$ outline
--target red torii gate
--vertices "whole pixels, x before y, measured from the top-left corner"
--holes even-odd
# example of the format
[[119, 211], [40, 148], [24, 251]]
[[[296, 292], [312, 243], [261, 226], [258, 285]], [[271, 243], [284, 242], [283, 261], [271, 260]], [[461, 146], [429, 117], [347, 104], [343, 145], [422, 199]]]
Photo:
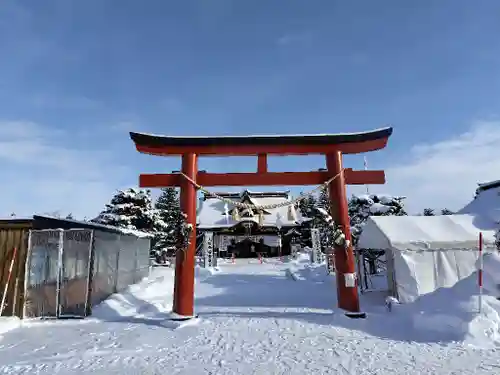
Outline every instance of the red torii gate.
[[[335, 248], [335, 259], [337, 283], [338, 307], [347, 311], [347, 316], [359, 316], [360, 309], [357, 285], [348, 282], [347, 277], [355, 273], [355, 260], [352, 248], [346, 192], [346, 185], [385, 184], [385, 171], [357, 171], [342, 167], [342, 154], [355, 154], [378, 150], [385, 147], [392, 132], [392, 127], [367, 132], [344, 134], [313, 135], [235, 136], [207, 137], [186, 137], [160, 136], [131, 132], [130, 136], [138, 151], [142, 153], [163, 156], [171, 156], [178, 155], [182, 157], [182, 173], [162, 174], [140, 174], [139, 185], [144, 188], [163, 187], [180, 187], [180, 199], [181, 209], [187, 216], [187, 222], [192, 225], [190, 243], [185, 252], [177, 252], [176, 260], [173, 311], [175, 319], [182, 320], [194, 317], [194, 277], [196, 242], [196, 188], [189, 179], [204, 187], [215, 186], [260, 186], [283, 185], [317, 185], [325, 182], [334, 176], [339, 175], [330, 183], [329, 190], [332, 217], [342, 230], [349, 243], [347, 248], [340, 246]], [[309, 154], [324, 154], [326, 159], [327, 171], [295, 172], [267, 172], [267, 155], [307, 155]], [[257, 173], [207, 173], [203, 171], [198, 172], [197, 163], [198, 156], [248, 156], [257, 155]]]

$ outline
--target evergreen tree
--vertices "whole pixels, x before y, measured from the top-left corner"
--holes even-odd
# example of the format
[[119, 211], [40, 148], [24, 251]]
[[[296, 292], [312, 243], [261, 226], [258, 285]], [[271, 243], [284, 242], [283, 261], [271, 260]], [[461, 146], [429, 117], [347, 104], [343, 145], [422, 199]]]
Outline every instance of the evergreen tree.
[[330, 212], [330, 207], [331, 209], [330, 202], [329, 191], [327, 187], [325, 187], [321, 189], [318, 200], [318, 207], [325, 209], [328, 212]]
[[357, 244], [357, 241], [362, 231], [363, 226], [366, 220], [370, 216], [406, 216], [407, 214], [404, 208], [403, 202], [406, 197], [400, 196], [378, 195], [353, 195], [349, 201], [348, 206], [353, 244]]
[[131, 188], [124, 190], [118, 191], [103, 211], [95, 218], [91, 221], [96, 223], [130, 229], [139, 230], [145, 232], [152, 233], [156, 232], [161, 225], [160, 218], [157, 212], [153, 209], [152, 205], [151, 192], [148, 190], [142, 190]]
[[429, 208], [425, 208], [423, 211], [423, 216], [435, 216], [434, 209]]
[[[369, 216], [403, 216], [407, 215], [403, 205], [403, 201], [405, 197], [399, 196], [377, 195], [361, 195], [359, 196], [353, 195], [349, 202], [348, 206], [353, 244], [356, 245], [365, 223]], [[363, 250], [363, 257], [368, 263], [369, 269], [371, 274], [376, 273], [376, 260], [384, 253], [379, 251], [368, 249], [370, 250]]]
[[331, 216], [331, 209], [329, 193], [328, 187], [323, 187], [320, 192], [317, 205], [318, 209], [315, 216], [315, 225], [320, 231], [320, 236], [322, 249], [326, 250], [334, 246], [333, 241], [333, 236], [335, 228], [335, 223], [333, 223], [333, 219]]
[[[304, 218], [314, 218], [316, 214], [316, 210], [317, 200], [314, 195], [310, 194], [305, 197], [299, 201], [296, 208]], [[301, 234], [300, 241], [303, 246], [311, 246], [311, 239], [310, 230], [314, 223], [311, 221], [303, 221], [299, 229]]]
[[453, 215], [454, 213], [450, 210], [446, 208], [445, 208], [441, 210], [441, 215]]
[[160, 253], [176, 247], [179, 243], [179, 239], [180, 231], [179, 226], [182, 225], [183, 217], [181, 213], [179, 200], [177, 192], [175, 188], [163, 188], [161, 194], [158, 198], [155, 204], [155, 208], [157, 211], [162, 222], [162, 226], [158, 228], [158, 229], [153, 240], [153, 250]]
[[297, 207], [303, 217], [311, 218], [315, 215], [314, 212], [317, 203], [316, 199], [314, 195], [308, 195], [308, 196], [298, 202], [298, 207]]

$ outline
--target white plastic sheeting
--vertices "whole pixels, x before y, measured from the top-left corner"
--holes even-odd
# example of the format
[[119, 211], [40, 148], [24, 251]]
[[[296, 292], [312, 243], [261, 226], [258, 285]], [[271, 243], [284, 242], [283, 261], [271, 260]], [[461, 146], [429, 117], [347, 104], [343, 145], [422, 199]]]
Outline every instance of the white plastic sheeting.
[[395, 296], [403, 303], [411, 302], [420, 296], [434, 291], [442, 287], [451, 287], [460, 280], [470, 276], [477, 268], [479, 232], [483, 232], [484, 244], [483, 251], [488, 252], [494, 251], [494, 236], [496, 225], [492, 222], [483, 220], [475, 215], [444, 215], [440, 216], [401, 216], [369, 217], [364, 227], [358, 243], [358, 248], [386, 250], [388, 281], [390, 293]]

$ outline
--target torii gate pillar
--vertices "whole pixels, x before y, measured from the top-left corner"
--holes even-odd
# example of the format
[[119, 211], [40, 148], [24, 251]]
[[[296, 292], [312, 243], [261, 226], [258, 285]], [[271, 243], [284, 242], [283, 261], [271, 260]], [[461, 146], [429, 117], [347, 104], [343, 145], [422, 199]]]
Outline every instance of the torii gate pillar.
[[336, 275], [338, 299], [338, 306], [346, 311], [357, 314], [360, 310], [359, 298], [356, 278], [354, 278], [354, 285], [349, 285], [349, 280], [346, 280], [347, 275], [353, 275], [356, 273], [354, 251], [353, 253], [350, 225], [350, 221], [348, 213], [348, 203], [346, 193], [346, 186], [344, 173], [340, 173], [342, 170], [342, 152], [338, 152], [326, 154], [326, 164], [328, 172], [332, 177], [338, 174], [340, 175], [331, 182], [328, 188], [329, 193], [332, 217], [335, 223], [339, 226], [348, 242], [348, 246], [346, 247], [336, 245], [334, 255], [335, 255]]
[[[189, 244], [186, 250], [176, 252], [175, 279], [173, 305], [174, 319], [181, 320], [189, 319], [194, 317], [194, 279], [196, 246], [196, 187], [186, 179], [181, 180], [180, 201], [181, 211], [187, 215], [186, 224], [190, 225], [192, 229], [190, 233]], [[182, 154], [182, 172], [192, 180], [196, 182], [197, 170], [197, 154]]]

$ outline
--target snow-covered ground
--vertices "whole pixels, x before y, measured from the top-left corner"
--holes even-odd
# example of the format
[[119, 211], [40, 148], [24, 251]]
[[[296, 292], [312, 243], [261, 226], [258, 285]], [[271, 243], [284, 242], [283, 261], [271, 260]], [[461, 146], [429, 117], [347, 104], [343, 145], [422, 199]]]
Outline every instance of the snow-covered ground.
[[[218, 272], [197, 271], [196, 304], [200, 319], [197, 324], [177, 328], [165, 320], [172, 302], [173, 269], [164, 267], [155, 268], [150, 278], [120, 295], [116, 295], [95, 309], [93, 317], [84, 321], [24, 322], [21, 327], [2, 334], [0, 342], [0, 374], [281, 374], [496, 374], [500, 372], [499, 348], [479, 349], [454, 341], [462, 338], [433, 333], [420, 334], [400, 308], [388, 313], [385, 307], [363, 297], [363, 308], [369, 313], [366, 320], [351, 320], [334, 308], [337, 302], [333, 277], [321, 275], [321, 267], [308, 267], [304, 261], [281, 262], [275, 259], [267, 259], [262, 265], [257, 261], [237, 260], [235, 264], [221, 262]], [[291, 272], [302, 277], [292, 279]]]

